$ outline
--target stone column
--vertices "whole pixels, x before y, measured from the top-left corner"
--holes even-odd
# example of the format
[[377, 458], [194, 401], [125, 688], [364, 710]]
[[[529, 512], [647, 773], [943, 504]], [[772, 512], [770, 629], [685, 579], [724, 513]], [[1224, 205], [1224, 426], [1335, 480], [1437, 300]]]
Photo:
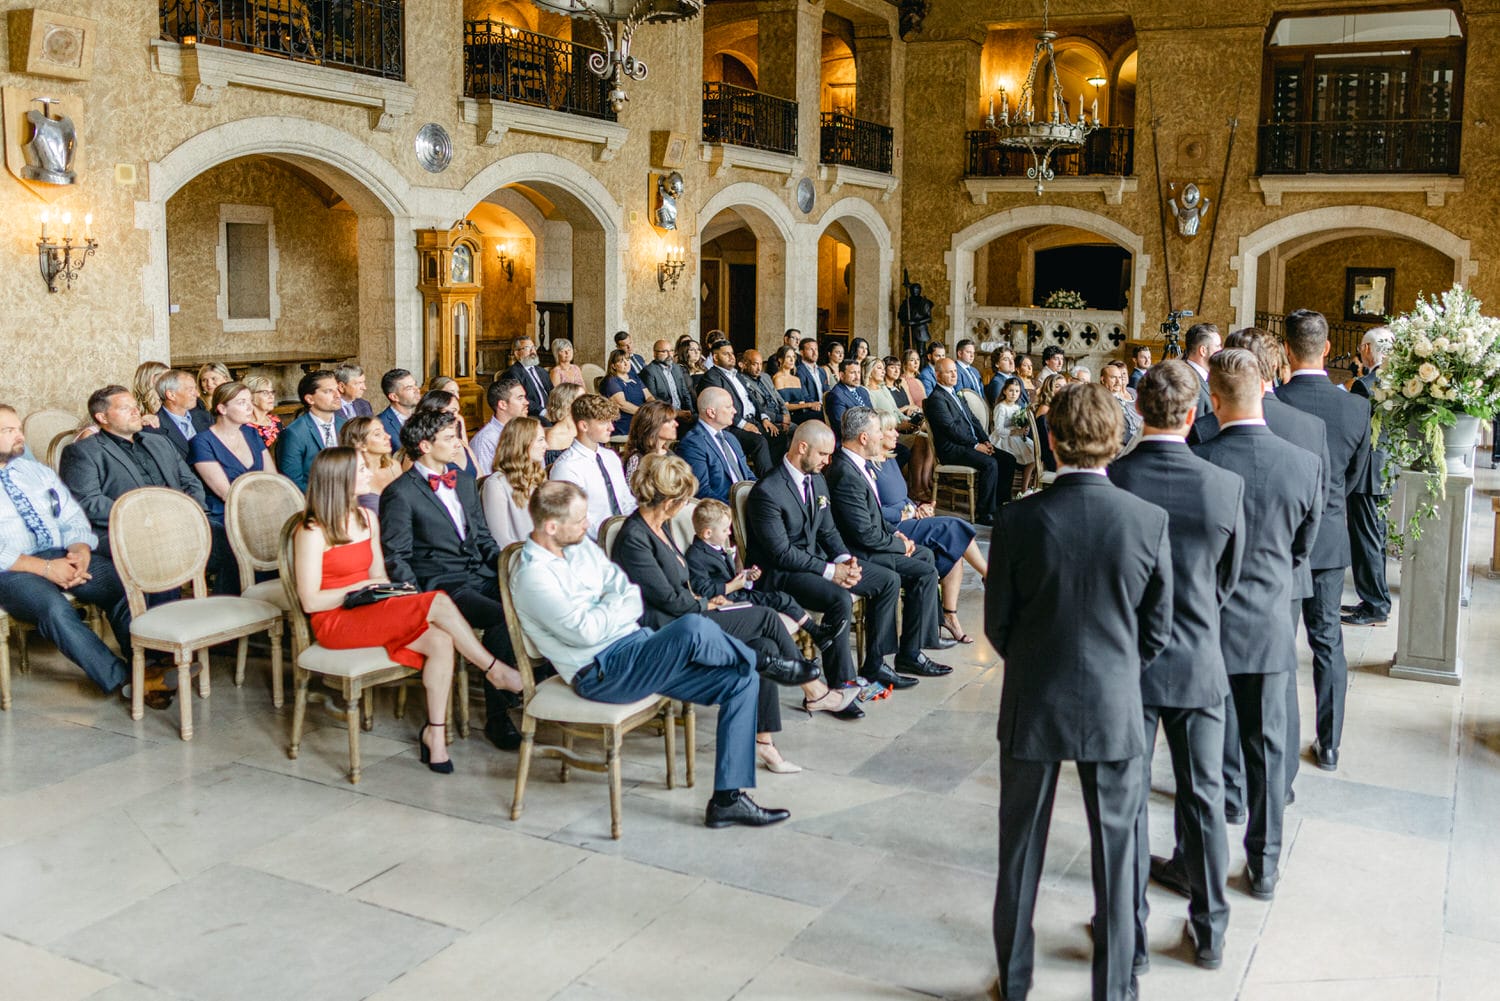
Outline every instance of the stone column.
[[821, 52], [824, 3], [805, 0], [774, 0], [762, 8], [758, 18], [758, 43], [760, 58], [758, 82], [761, 91], [783, 99], [796, 101], [798, 105], [798, 158], [809, 164], [817, 164], [820, 152]]
[[[1439, 502], [1437, 517], [1422, 522], [1422, 538], [1408, 545], [1402, 561], [1397, 649], [1389, 674], [1395, 678], [1459, 685], [1462, 673], [1461, 647], [1463, 619], [1461, 613], [1466, 588], [1468, 531], [1473, 500], [1474, 476], [1470, 473], [1449, 475], [1446, 480], [1446, 498]], [[1425, 474], [1403, 470], [1398, 498], [1401, 524], [1410, 520], [1426, 490]]]

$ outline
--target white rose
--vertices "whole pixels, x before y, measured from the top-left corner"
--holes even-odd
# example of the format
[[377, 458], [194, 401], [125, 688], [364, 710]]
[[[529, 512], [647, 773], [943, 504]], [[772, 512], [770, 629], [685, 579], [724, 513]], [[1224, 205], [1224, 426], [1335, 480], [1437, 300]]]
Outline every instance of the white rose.
[[1380, 387], [1376, 387], [1372, 392], [1372, 397], [1377, 403], [1385, 401], [1387, 397], [1386, 391]]
[[1425, 362], [1417, 369], [1417, 375], [1423, 383], [1430, 383], [1437, 379], [1440, 374], [1439, 370], [1432, 362]]
[[1419, 337], [1413, 345], [1413, 351], [1418, 357], [1425, 358], [1431, 355], [1433, 348], [1433, 344], [1424, 337]]
[[1409, 399], [1414, 399], [1422, 393], [1423, 385], [1420, 379], [1414, 377], [1406, 382], [1402, 388], [1403, 395]]
[[1445, 336], [1438, 336], [1433, 342], [1433, 348], [1437, 351], [1447, 351], [1450, 347], [1450, 342]]
[[1446, 376], [1440, 374], [1435, 381], [1436, 386], [1445, 387], [1449, 385], [1449, 381]]

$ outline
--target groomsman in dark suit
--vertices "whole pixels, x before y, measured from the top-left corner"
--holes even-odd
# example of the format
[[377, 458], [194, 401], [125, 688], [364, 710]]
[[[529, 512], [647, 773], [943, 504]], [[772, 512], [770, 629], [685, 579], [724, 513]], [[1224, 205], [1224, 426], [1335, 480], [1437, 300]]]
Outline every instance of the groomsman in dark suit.
[[1324, 364], [1330, 348], [1327, 323], [1321, 313], [1299, 309], [1286, 317], [1287, 350], [1292, 369], [1291, 379], [1277, 390], [1279, 400], [1324, 420], [1331, 474], [1320, 531], [1311, 559], [1314, 595], [1302, 601], [1302, 617], [1312, 651], [1317, 710], [1317, 741], [1313, 748], [1318, 767], [1329, 772], [1337, 769], [1347, 687], [1347, 666], [1343, 648], [1340, 609], [1344, 570], [1352, 561], [1346, 513], [1349, 495], [1366, 483], [1371, 453], [1371, 408], [1369, 400], [1342, 391], [1329, 380]]
[[[421, 590], [445, 590], [472, 627], [485, 631], [481, 642], [492, 655], [509, 664], [514, 658], [497, 579], [499, 548], [488, 528], [473, 477], [457, 474], [450, 466], [463, 446], [452, 414], [428, 411], [414, 413], [402, 427], [400, 445], [417, 458], [411, 468], [387, 486], [380, 496], [381, 541], [390, 580], [416, 584]], [[502, 749], [516, 750], [521, 738], [506, 712], [506, 695], [485, 681], [488, 738]]]
[[1210, 323], [1198, 323], [1190, 326], [1184, 336], [1183, 358], [1199, 378], [1199, 393], [1196, 408], [1196, 417], [1201, 418], [1212, 413], [1208, 382], [1209, 372], [1208, 364], [1211, 357], [1223, 348], [1221, 334], [1217, 325]]
[[897, 674], [884, 664], [884, 655], [897, 649], [896, 624], [901, 578], [888, 568], [856, 559], [835, 526], [829, 487], [821, 474], [838, 444], [830, 428], [819, 420], [798, 425], [786, 457], [769, 475], [758, 481], [747, 499], [746, 564], [761, 566], [767, 588], [784, 591], [808, 610], [822, 613], [822, 625], [838, 632], [824, 652], [824, 669], [831, 687], [853, 681], [855, 672], [847, 631], [852, 617], [852, 595], [865, 597], [865, 653], [860, 674], [868, 680], [897, 690], [917, 685], [917, 679]]
[[1000, 747], [999, 867], [994, 908], [994, 929], [1001, 998], [1018, 1001], [1032, 988], [1034, 941], [1032, 925], [1060, 763], [1075, 761], [1086, 803], [1093, 857], [1094, 913], [1093, 1000], [1118, 1001], [1134, 997], [1136, 822], [1143, 790], [1142, 668], [1166, 648], [1172, 629], [1173, 576], [1167, 512], [1112, 485], [1104, 466], [1119, 448], [1124, 420], [1117, 400], [1100, 385], [1081, 384], [1064, 387], [1051, 403], [1049, 434], [1060, 465], [1055, 486], [1002, 508], [996, 520], [986, 592], [986, 635], [1006, 662], [998, 728]]
[[1176, 782], [1175, 813], [1184, 850], [1180, 858], [1189, 896], [1189, 929], [1199, 967], [1219, 968], [1230, 909], [1225, 895], [1228, 858], [1223, 799], [1224, 706], [1229, 687], [1220, 638], [1220, 611], [1237, 584], [1245, 541], [1242, 478], [1193, 455], [1185, 442], [1196, 408], [1197, 379], [1185, 363], [1173, 359], [1145, 371], [1137, 385], [1137, 404], [1145, 423], [1136, 447], [1109, 467], [1109, 478], [1119, 487], [1168, 511], [1174, 594], [1171, 638], [1163, 652], [1146, 666], [1142, 679], [1146, 748], [1143, 764], [1143, 794], [1138, 815], [1136, 965], [1147, 964], [1147, 872], [1166, 863], [1150, 858], [1147, 808], [1152, 756], [1159, 721], [1165, 731]]
[[1238, 474], [1244, 482], [1245, 547], [1238, 584], [1221, 611], [1220, 632], [1244, 763], [1248, 819], [1245, 840], [1249, 892], [1260, 899], [1272, 899], [1279, 876], [1283, 813], [1286, 798], [1287, 686], [1294, 674], [1296, 655], [1293, 625], [1287, 613], [1294, 582], [1293, 566], [1311, 553], [1320, 520], [1321, 471], [1316, 456], [1280, 439], [1264, 425], [1261, 371], [1255, 356], [1242, 349], [1227, 349], [1211, 359], [1211, 389], [1221, 432], [1212, 440], [1194, 447], [1194, 452], [1215, 465]]
[[[513, 355], [516, 361], [505, 373], [521, 383], [527, 399], [529, 414], [541, 421], [545, 427], [552, 423], [545, 417], [547, 400], [553, 388], [548, 375], [540, 366], [537, 348], [530, 337], [520, 337], [513, 343]], [[592, 386], [585, 386], [585, 392], [595, 392]]]
[[[1386, 579], [1387, 520], [1380, 512], [1380, 502], [1390, 495], [1384, 481], [1384, 469], [1387, 453], [1377, 442], [1362, 482], [1352, 485], [1349, 497], [1348, 518], [1354, 585], [1360, 600], [1356, 605], [1342, 608], [1342, 622], [1347, 625], [1372, 626], [1384, 625], [1388, 620], [1391, 607], [1391, 598]], [[1360, 359], [1367, 372], [1350, 386], [1350, 392], [1369, 400], [1378, 382], [1378, 371], [1392, 345], [1392, 333], [1387, 327], [1374, 327], [1365, 333], [1360, 346]]]
[[932, 551], [913, 542], [886, 522], [882, 511], [872, 462], [885, 457], [879, 414], [871, 407], [854, 407], [843, 412], [842, 447], [836, 450], [828, 465], [826, 475], [831, 492], [834, 521], [851, 552], [866, 563], [885, 567], [900, 576], [904, 596], [900, 640], [895, 659], [896, 672], [924, 676], [950, 675], [952, 669], [931, 660], [923, 653], [923, 648], [948, 648], [956, 642], [939, 638], [940, 583]]
[[969, 408], [956, 392], [957, 370], [955, 360], [946, 358], [936, 361], [935, 388], [922, 404], [938, 463], [968, 466], [976, 470], [976, 524], [992, 525], [997, 509], [1008, 501], [1016, 466], [1014, 456], [995, 448]]

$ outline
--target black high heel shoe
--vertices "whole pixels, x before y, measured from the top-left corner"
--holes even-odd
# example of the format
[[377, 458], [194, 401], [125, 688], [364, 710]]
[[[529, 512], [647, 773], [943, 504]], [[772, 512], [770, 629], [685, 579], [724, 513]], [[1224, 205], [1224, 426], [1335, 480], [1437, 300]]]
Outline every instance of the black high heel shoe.
[[419, 756], [422, 763], [427, 765], [431, 771], [440, 774], [451, 774], [454, 770], [452, 760], [436, 763], [431, 762], [431, 751], [423, 739], [428, 729], [445, 729], [445, 724], [433, 724], [429, 723], [424, 725], [419, 734]]

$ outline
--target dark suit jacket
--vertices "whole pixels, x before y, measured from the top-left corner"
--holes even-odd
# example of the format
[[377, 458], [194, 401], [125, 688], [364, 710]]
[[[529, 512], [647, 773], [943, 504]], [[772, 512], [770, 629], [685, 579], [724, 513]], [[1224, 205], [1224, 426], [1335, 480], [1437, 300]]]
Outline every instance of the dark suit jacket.
[[728, 467], [721, 453], [712, 440], [710, 429], [700, 420], [686, 433], [678, 444], [676, 455], [688, 463], [699, 482], [698, 497], [716, 499], [727, 503], [730, 486], [744, 477], [755, 479], [754, 474], [739, 444], [727, 431], [720, 434], [720, 440], [742, 465], [742, 472], [738, 475]]
[[1172, 631], [1166, 649], [1147, 665], [1142, 680], [1142, 694], [1145, 705], [1178, 708], [1204, 708], [1218, 704], [1229, 691], [1220, 640], [1220, 611], [1237, 584], [1246, 537], [1242, 503], [1244, 484], [1237, 474], [1217, 467], [1193, 455], [1185, 444], [1142, 440], [1135, 449], [1108, 466], [1108, 477], [1119, 487], [1166, 510], [1169, 519], [1174, 591]]
[[346, 420], [356, 417], [373, 417], [374, 413], [373, 409], [369, 401], [363, 398], [358, 398], [350, 405], [353, 411], [353, 415], [344, 414]]
[[205, 503], [205, 491], [201, 481], [163, 435], [140, 433], [135, 438], [137, 446], [144, 449], [161, 474], [160, 484], [145, 479], [135, 463], [109, 432], [101, 432], [64, 447], [60, 464], [60, 477], [88, 516], [92, 529], [99, 538], [98, 553], [108, 556], [110, 552], [108, 534], [109, 516], [116, 499], [130, 490], [159, 484], [189, 495], [202, 507]]
[[618, 531], [611, 554], [612, 561], [622, 568], [629, 579], [640, 587], [643, 605], [640, 625], [652, 628], [662, 628], [683, 615], [707, 611], [706, 599], [695, 594], [691, 586], [688, 567], [675, 546], [664, 542], [654, 534], [637, 511], [627, 517]]
[[786, 403], [779, 394], [770, 375], [764, 372], [756, 379], [751, 379], [744, 373], [740, 374], [752, 398], [763, 413], [767, 414], [774, 423], [781, 425], [788, 415]]
[[830, 391], [824, 399], [824, 411], [828, 422], [838, 437], [841, 433], [841, 421], [843, 413], [853, 406], [873, 407], [867, 390], [862, 387], [851, 388], [839, 382]]
[[[803, 389], [807, 394], [810, 401], [821, 401], [823, 396], [831, 389], [831, 385], [818, 367], [808, 365], [805, 360], [799, 359], [796, 366], [796, 372]], [[814, 379], [814, 371], [818, 378], [822, 380], [821, 389]]]
[[390, 436], [392, 440], [393, 451], [399, 451], [401, 447], [400, 442], [400, 433], [402, 422], [394, 408], [389, 406], [379, 413], [378, 418], [382, 426]]
[[1194, 453], [1219, 467], [1238, 474], [1244, 483], [1245, 546], [1239, 581], [1221, 613], [1221, 645], [1228, 674], [1267, 674], [1293, 670], [1296, 663], [1293, 624], [1287, 609], [1293, 595], [1293, 564], [1308, 557], [1319, 533], [1321, 474], [1316, 456], [1279, 438], [1264, 426], [1244, 425], [1226, 429], [1210, 441], [1193, 447]]
[[[276, 441], [276, 463], [278, 471], [292, 480], [301, 490], [306, 491], [309, 472], [314, 458], [325, 446], [310, 414], [306, 411], [291, 422]], [[347, 421], [339, 412], [334, 417], [335, 441], [338, 432]], [[398, 437], [392, 448], [400, 444]]]
[[[519, 363], [515, 363], [504, 373], [521, 383], [528, 403], [528, 413], [542, 420], [544, 424], [550, 423], [545, 418], [547, 397], [554, 388], [546, 371], [538, 365], [529, 369]], [[592, 386], [585, 386], [585, 392], [591, 393], [595, 391]]]
[[[1002, 750], [1015, 759], [1033, 761], [1124, 761], [1146, 751], [1142, 719], [1142, 669], [1166, 647], [1172, 628], [1173, 577], [1167, 512], [1118, 489], [1105, 476], [1081, 473], [1061, 476], [1051, 488], [1003, 507], [996, 518], [986, 590], [985, 634], [1006, 663], [998, 729]], [[1283, 609], [1280, 617], [1290, 626], [1290, 615]]]
[[[1351, 485], [1350, 492], [1376, 496], [1386, 496], [1389, 492], [1384, 482], [1383, 470], [1388, 457], [1388, 451], [1380, 447], [1380, 442], [1375, 440], [1366, 474], [1362, 482]], [[1353, 382], [1349, 391], [1353, 394], [1370, 400], [1378, 382], [1378, 367]]]
[[830, 508], [831, 500], [828, 485], [821, 475], [811, 473], [813, 510], [808, 512], [785, 464], [780, 462], [772, 473], [756, 483], [748, 498], [745, 549], [747, 563], [762, 567], [767, 588], [777, 588], [789, 574], [806, 573], [821, 576], [827, 563], [851, 552], [836, 528]]
[[1294, 376], [1275, 392], [1279, 400], [1297, 409], [1321, 418], [1325, 424], [1329, 460], [1328, 491], [1319, 534], [1311, 558], [1313, 571], [1348, 567], [1352, 559], [1347, 529], [1347, 496], [1366, 482], [1371, 450], [1371, 410], [1369, 401], [1340, 390], [1324, 375]]
[[955, 394], [939, 386], [925, 399], [923, 406], [935, 453], [940, 462], [950, 462], [953, 456], [970, 453], [979, 442], [987, 440], [968, 408]]
[[[159, 436], [172, 443], [182, 458], [187, 459], [189, 443], [176, 424], [163, 408], [158, 414], [159, 426], [155, 428], [144, 428], [142, 433]], [[205, 410], [196, 407], [188, 411], [187, 415], [196, 433], [201, 433], [207, 430], [213, 425], [215, 418]]]
[[421, 467], [414, 466], [387, 486], [380, 496], [380, 522], [386, 569], [392, 581], [410, 581], [425, 590], [457, 591], [484, 578], [495, 579], [500, 551], [488, 528], [473, 477], [458, 476], [455, 487], [465, 519], [466, 535], [461, 539], [447, 509], [429, 485]]
[[740, 427], [746, 420], [760, 430], [760, 412], [748, 413], [741, 412], [744, 408], [740, 395], [742, 391], [750, 398], [752, 406], [756, 406], [757, 398], [748, 388], [746, 379], [737, 371], [730, 375], [716, 366], [710, 366], [699, 381], [699, 392], [710, 387], [722, 388], [731, 395], [736, 412], [735, 426]]
[[675, 363], [662, 363], [654, 360], [645, 366], [641, 373], [641, 380], [655, 398], [670, 403], [673, 397], [668, 385], [675, 385], [682, 408], [696, 414], [696, 395], [692, 392], [685, 373], [681, 367]]
[[831, 495], [831, 508], [840, 536], [848, 546], [851, 553], [862, 560], [878, 553], [905, 555], [905, 544], [893, 535], [893, 527], [886, 522], [880, 507], [879, 499], [859, 469], [842, 447], [835, 451], [825, 471]]

